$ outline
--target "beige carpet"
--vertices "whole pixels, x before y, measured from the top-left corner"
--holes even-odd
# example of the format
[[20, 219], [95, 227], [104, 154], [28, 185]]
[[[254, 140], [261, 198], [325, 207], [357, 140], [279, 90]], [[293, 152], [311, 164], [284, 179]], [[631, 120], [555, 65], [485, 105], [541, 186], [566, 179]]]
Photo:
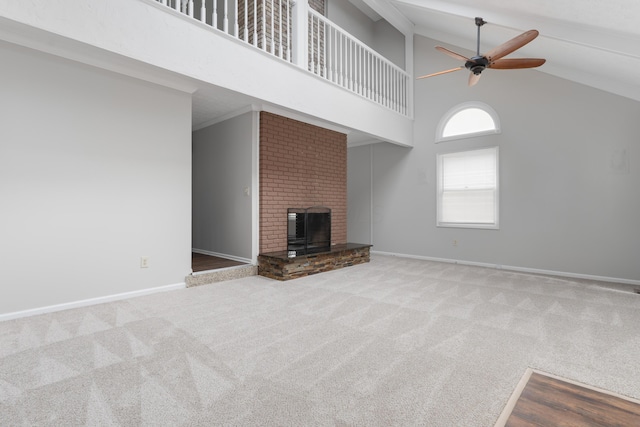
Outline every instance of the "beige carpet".
[[572, 281], [489, 269], [374, 255], [370, 263], [287, 282], [278, 282], [256, 276], [101, 305], [0, 323], [0, 425], [150, 425], [292, 425], [364, 425], [493, 426], [524, 372], [529, 367], [640, 399], [640, 333], [640, 296]]

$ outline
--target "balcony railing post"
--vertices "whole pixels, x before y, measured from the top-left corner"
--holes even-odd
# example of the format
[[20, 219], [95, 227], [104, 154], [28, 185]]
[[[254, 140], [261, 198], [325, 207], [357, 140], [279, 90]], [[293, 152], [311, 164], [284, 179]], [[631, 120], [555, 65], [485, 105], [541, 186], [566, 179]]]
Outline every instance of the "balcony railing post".
[[292, 29], [293, 37], [292, 41], [293, 49], [293, 63], [306, 70], [308, 66], [308, 12], [309, 8], [307, 0], [296, 0], [293, 6]]

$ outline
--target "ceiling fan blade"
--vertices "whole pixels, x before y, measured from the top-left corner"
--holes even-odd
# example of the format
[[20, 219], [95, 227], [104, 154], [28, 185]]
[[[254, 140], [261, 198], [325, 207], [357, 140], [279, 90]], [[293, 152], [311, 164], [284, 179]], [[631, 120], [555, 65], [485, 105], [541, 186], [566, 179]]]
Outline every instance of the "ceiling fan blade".
[[486, 53], [484, 56], [491, 62], [495, 61], [522, 47], [536, 38], [540, 33], [536, 30], [530, 30], [519, 35]]
[[481, 76], [481, 74], [474, 74], [472, 71], [469, 76], [468, 84], [470, 87], [475, 85], [479, 80]]
[[445, 54], [454, 58], [465, 62], [469, 60], [469, 58], [443, 47], [439, 46], [434, 47], [439, 51]]
[[487, 68], [498, 69], [513, 69], [532, 68], [537, 67], [543, 65], [546, 61], [545, 59], [533, 58], [515, 58], [513, 59], [500, 59], [496, 61], [489, 64]]
[[455, 68], [438, 72], [422, 76], [416, 78], [419, 79], [427, 78], [444, 74], [457, 71], [463, 69], [464, 67], [465, 66], [462, 66]]

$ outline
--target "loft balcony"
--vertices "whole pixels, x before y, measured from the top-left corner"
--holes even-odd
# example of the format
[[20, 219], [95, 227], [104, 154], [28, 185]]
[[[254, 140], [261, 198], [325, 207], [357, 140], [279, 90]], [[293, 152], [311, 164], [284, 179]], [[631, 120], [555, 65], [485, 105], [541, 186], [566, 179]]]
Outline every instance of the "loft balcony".
[[[198, 127], [232, 111], [247, 107], [289, 112], [314, 122], [358, 135], [366, 140], [377, 141], [382, 140], [408, 146], [412, 145], [412, 79], [407, 72], [310, 7], [305, 0], [67, 0], [45, 0], [32, 2], [0, 2], [0, 39], [193, 94], [193, 127]], [[401, 45], [405, 52], [413, 51]]]
[[254, 48], [260, 49], [276, 58], [292, 63], [315, 75], [404, 116], [410, 116], [410, 77], [405, 71], [311, 8], [306, 1], [278, 0], [220, 0], [214, 1], [192, 0], [154, 0], [168, 9], [189, 17], [239, 40]]

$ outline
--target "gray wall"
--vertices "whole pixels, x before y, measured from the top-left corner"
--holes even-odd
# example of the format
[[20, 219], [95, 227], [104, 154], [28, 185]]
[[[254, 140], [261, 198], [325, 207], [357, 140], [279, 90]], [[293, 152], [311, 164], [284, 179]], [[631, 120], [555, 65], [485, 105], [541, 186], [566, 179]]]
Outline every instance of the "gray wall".
[[385, 20], [382, 19], [374, 23], [374, 30], [373, 43], [371, 46], [379, 53], [399, 67], [405, 70], [405, 42], [404, 35]]
[[[257, 113], [250, 112], [197, 131], [193, 133], [193, 216], [192, 245], [195, 250], [234, 257], [250, 261], [252, 257], [252, 181], [252, 141], [253, 129], [257, 124]], [[245, 188], [249, 188], [250, 195], [244, 193]]]
[[350, 2], [347, 0], [327, 0], [327, 18], [332, 21], [355, 37], [398, 66], [404, 69], [405, 65], [405, 49], [404, 36], [384, 19], [374, 22]]
[[347, 186], [347, 241], [355, 243], [371, 243], [371, 190], [372, 192], [371, 182], [370, 163], [373, 147], [371, 144], [366, 146], [354, 147], [348, 149], [347, 158], [347, 169], [348, 173]]
[[374, 36], [374, 24], [372, 20], [347, 0], [327, 0], [326, 5], [326, 17], [364, 43], [369, 46], [373, 46]]
[[[191, 95], [0, 42], [0, 119], [0, 315], [124, 293], [141, 291], [165, 285], [181, 285], [190, 271], [191, 187]], [[149, 268], [139, 268], [142, 255], [150, 258]]]
[[[373, 172], [373, 203], [349, 193], [350, 211], [360, 212], [373, 204], [373, 243], [378, 251], [574, 274], [640, 281], [640, 228], [638, 221], [640, 217], [640, 103], [531, 70], [487, 70], [476, 87], [467, 87], [467, 71], [462, 71], [415, 82], [415, 102], [414, 149], [408, 149], [388, 144], [377, 144], [371, 147], [372, 154], [362, 147], [349, 149], [349, 172], [350, 190]], [[500, 230], [436, 228], [436, 210], [435, 155], [439, 153], [496, 145], [500, 147]], [[502, 134], [433, 144], [438, 120], [451, 108], [465, 101], [482, 101], [493, 107], [501, 118]], [[434, 51], [435, 41], [417, 36], [415, 42], [416, 76], [453, 67], [452, 60]], [[367, 214], [350, 215], [349, 229], [366, 230]], [[616, 156], [624, 150], [628, 167], [616, 167]], [[463, 54], [471, 52], [448, 46]]]

